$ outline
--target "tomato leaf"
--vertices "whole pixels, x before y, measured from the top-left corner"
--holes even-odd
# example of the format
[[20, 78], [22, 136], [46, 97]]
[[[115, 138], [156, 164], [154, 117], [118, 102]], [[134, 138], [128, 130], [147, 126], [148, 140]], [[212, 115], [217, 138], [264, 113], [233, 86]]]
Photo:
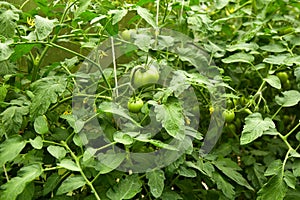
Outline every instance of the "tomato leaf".
[[193, 178], [197, 176], [197, 175], [196, 171], [190, 168], [188, 168], [184, 166], [180, 166], [178, 170], [179, 175], [182, 176], [190, 178]]
[[237, 170], [241, 170], [241, 168], [236, 163], [229, 159], [225, 158], [221, 159], [219, 159], [214, 163], [217, 168], [223, 173], [231, 179], [233, 180], [240, 185], [244, 186], [250, 190], [254, 190], [249, 184], [245, 178], [239, 173], [238, 174]]
[[10, 58], [11, 61], [15, 62], [23, 56], [30, 52], [35, 46], [39, 46], [36, 44], [18, 44], [14, 46], [14, 51]]
[[49, 131], [48, 127], [48, 123], [46, 117], [47, 116], [38, 116], [34, 121], [34, 127], [35, 131], [39, 134], [44, 134], [48, 132]]
[[280, 54], [278, 55], [271, 55], [265, 58], [265, 59], [262, 61], [266, 63], [280, 65], [285, 64], [285, 59], [289, 56], [286, 54]]
[[97, 155], [98, 163], [95, 167], [95, 169], [99, 171], [102, 174], [106, 174], [110, 172], [120, 166], [120, 165], [123, 161], [125, 159], [126, 155], [125, 153], [121, 153], [109, 152], [109, 151], [105, 153], [106, 154], [100, 153]]
[[57, 19], [50, 20], [50, 19], [45, 18], [38, 15], [36, 15], [35, 18], [35, 30], [29, 33], [29, 35], [23, 38], [30, 40], [30, 41], [35, 40], [43, 40], [47, 38], [51, 33], [53, 29], [58, 21]]
[[16, 158], [25, 146], [26, 144], [22, 137], [18, 135], [17, 135], [15, 136], [14, 136], [5, 140], [5, 141], [0, 144], [0, 166], [2, 166], [6, 163]]
[[128, 10], [123, 9], [121, 10], [110, 10], [108, 14], [114, 14], [113, 18], [112, 19], [112, 25], [114, 25], [121, 21], [123, 18], [124, 17], [125, 17], [128, 12]]
[[33, 181], [29, 183], [25, 186], [25, 187], [21, 194], [18, 195], [17, 200], [28, 199], [33, 199], [35, 194], [34, 195], [35, 191], [35, 185]]
[[224, 179], [221, 175], [215, 172], [213, 174], [213, 180], [216, 182], [217, 186], [218, 189], [222, 190], [223, 194], [228, 198], [230, 199], [234, 199], [235, 192], [234, 191], [234, 187], [229, 183], [225, 180]]
[[300, 160], [295, 160], [292, 166], [293, 170], [293, 173], [295, 177], [300, 177], [300, 167], [299, 169], [300, 164]]
[[134, 44], [140, 49], [145, 52], [148, 52], [152, 43], [154, 42], [150, 36], [145, 34], [138, 34], [136, 35], [135, 36], [136, 40], [135, 38]]
[[289, 107], [294, 106], [298, 104], [300, 100], [300, 92], [299, 92], [295, 90], [291, 90], [283, 92], [282, 93], [283, 97], [282, 97], [278, 95], [275, 98], [276, 103], [281, 106], [285, 107]]
[[278, 134], [275, 128], [275, 125], [273, 121], [269, 118], [267, 118], [263, 119], [260, 113], [252, 113], [254, 114], [250, 114], [245, 120], [245, 125], [243, 129], [242, 134], [240, 141], [240, 144], [243, 145], [247, 144], [262, 136], [263, 134], [274, 135]]
[[78, 175], [74, 176], [70, 176], [65, 180], [62, 183], [58, 189], [56, 193], [56, 195], [60, 195], [74, 190], [79, 188], [85, 185], [86, 183], [83, 177]]
[[146, 173], [146, 177], [148, 180], [148, 186], [149, 184], [151, 194], [156, 198], [160, 197], [163, 191], [164, 187], [164, 179], [165, 181], [164, 171], [163, 171], [159, 169], [157, 170], [156, 170], [149, 172]]
[[72, 128], [73, 128], [75, 133], [79, 133], [81, 131], [85, 124], [85, 122], [80, 119], [75, 115], [69, 114], [64, 114], [59, 117], [66, 120], [67, 120], [67, 121]]
[[32, 102], [30, 106], [30, 116], [33, 120], [34, 119], [41, 115], [45, 114], [49, 107], [52, 103], [56, 103], [59, 95], [60, 95], [65, 91], [66, 87], [66, 79], [63, 77], [50, 76], [52, 77], [46, 77], [38, 80], [31, 85], [34, 90], [33, 92], [35, 95], [32, 100]]
[[51, 145], [47, 147], [47, 151], [54, 157], [60, 160], [61, 159], [65, 157], [67, 152], [66, 152], [65, 148], [57, 146]]
[[23, 116], [27, 114], [28, 114], [28, 107], [10, 106], [12, 107], [9, 107], [3, 112], [1, 114], [3, 124], [7, 134], [14, 134], [18, 133], [21, 127], [23, 120]]
[[295, 177], [291, 171], [286, 170], [284, 173], [284, 177], [283, 178], [288, 187], [293, 188], [291, 189], [296, 189], [297, 178]]
[[285, 64], [289, 66], [293, 66], [295, 64], [296, 65], [300, 65], [300, 56], [291, 56], [286, 59], [285, 60]]
[[160, 105], [156, 104], [154, 105], [155, 107], [154, 111], [156, 114], [156, 119], [160, 122], [161, 122], [163, 127], [165, 128], [169, 135], [179, 140], [183, 140], [185, 136], [184, 131], [185, 130], [184, 125], [185, 125], [184, 116], [182, 112], [182, 107], [178, 100], [172, 99], [171, 101], [170, 97], [168, 101], [166, 104]]
[[13, 63], [9, 61], [11, 60], [6, 60], [4, 61], [0, 61], [0, 67], [1, 65], [0, 71], [0, 75], [2, 75], [15, 74], [16, 72], [16, 65]]
[[256, 50], [260, 47], [255, 43], [251, 42], [252, 43], [240, 43], [228, 46], [226, 49], [228, 51], [232, 52], [238, 50], [243, 50], [247, 51]]
[[234, 63], [239, 62], [244, 63], [242, 62], [247, 63], [252, 63], [254, 60], [254, 56], [250, 55], [252, 54], [240, 53], [236, 53], [226, 58], [222, 59], [222, 62], [227, 63]]
[[273, 87], [277, 89], [281, 89], [281, 84], [280, 79], [276, 76], [274, 75], [270, 75], [267, 77], [263, 79]]
[[163, 141], [153, 139], [143, 138], [143, 136], [135, 138], [137, 141], [146, 142], [147, 142], [154, 145], [155, 146], [159, 148], [161, 148], [174, 151], [178, 151], [178, 149], [174, 146], [161, 142]]
[[57, 165], [69, 170], [74, 171], [80, 171], [80, 169], [75, 163], [75, 162], [70, 159], [64, 159], [59, 163]]
[[275, 175], [271, 178], [269, 180], [258, 192], [258, 200], [279, 200], [284, 199], [285, 196], [287, 191], [287, 187], [283, 180], [283, 178], [281, 174], [276, 174], [278, 175]]
[[99, 110], [103, 112], [108, 112], [122, 117], [128, 120], [136, 125], [136, 126], [140, 127], [142, 126], [138, 124], [140, 123], [138, 123], [128, 115], [125, 109], [116, 104], [112, 102], [104, 102], [99, 105]]
[[286, 47], [285, 49], [281, 44], [269, 44], [267, 45], [262, 46], [259, 48], [265, 51], [270, 52], [280, 53], [286, 51]]
[[125, 145], [129, 145], [133, 143], [133, 139], [129, 134], [125, 133], [118, 131], [120, 132], [116, 132], [113, 137], [114, 137], [114, 140], [119, 143], [121, 143]]
[[252, 182], [252, 185], [256, 188], [261, 188], [266, 181], [268, 179], [263, 175], [264, 173], [265, 167], [262, 165], [255, 163], [252, 168], [248, 168], [246, 171], [248, 180]]
[[272, 161], [272, 162], [268, 164], [268, 168], [266, 170], [264, 174], [264, 176], [268, 176], [275, 175], [281, 172], [282, 168], [282, 161], [280, 160], [276, 160]]
[[0, 42], [0, 61], [3, 61], [9, 59], [9, 57], [13, 54], [14, 50], [8, 46], [14, 42], [12, 40], [8, 40], [4, 42], [5, 43]]
[[215, 5], [217, 9], [221, 9], [225, 7], [229, 2], [229, 0], [217, 0], [216, 2], [215, 0]]
[[170, 36], [165, 36], [161, 35], [159, 36], [158, 37], [158, 44], [156, 48], [162, 50], [167, 49], [165, 48], [171, 47], [173, 46], [175, 41], [174, 38]]
[[190, 87], [190, 84], [187, 82], [187, 78], [184, 71], [178, 70], [180, 71], [174, 71], [173, 73], [172, 80], [170, 82], [170, 87], [169, 87], [174, 93], [176, 97], [178, 97], [186, 90]]
[[207, 177], [212, 177], [212, 175], [215, 170], [214, 166], [211, 163], [207, 162], [203, 162], [203, 160], [199, 160], [195, 163], [189, 161], [185, 162], [187, 166], [198, 170], [203, 174], [209, 176]]
[[[17, 9], [12, 5], [6, 2], [1, 2], [0, 6], [1, 7], [0, 14], [0, 24], [1, 28], [0, 31], [0, 35], [2, 35], [7, 38], [13, 38], [13, 37], [15, 34], [15, 29], [17, 26], [16, 21], [20, 20], [19, 19], [19, 16], [20, 10]], [[10, 9], [3, 9], [3, 8], [1, 4], [9, 4]]]
[[75, 12], [74, 13], [74, 17], [77, 18], [83, 13], [86, 12], [90, 4], [91, 0], [79, 0], [79, 5]]
[[2, 85], [1, 87], [0, 85], [0, 102], [4, 102], [5, 99], [8, 91], [7, 88], [10, 86], [6, 85]]
[[31, 139], [29, 140], [31, 145], [36, 149], [42, 149], [43, 145], [43, 139], [39, 136], [38, 136], [33, 140]]
[[139, 175], [133, 174], [135, 175], [126, 176], [126, 178], [120, 180], [120, 182], [119, 182], [107, 191], [106, 195], [112, 200], [129, 199], [131, 199], [138, 193], [142, 190], [142, 183], [138, 176]]
[[36, 178], [40, 176], [42, 173], [42, 169], [39, 164], [34, 164], [32, 165], [26, 166], [21, 168], [18, 173], [17, 177], [12, 178], [11, 180], [0, 187], [2, 188], [0, 189], [5, 190], [0, 193], [0, 199], [3, 200], [15, 200], [20, 193], [25, 189], [27, 183], [31, 182], [32, 181]]
[[149, 24], [154, 28], [156, 28], [156, 24], [153, 17], [153, 14], [152, 14], [146, 9], [139, 6], [138, 5], [137, 10], [138, 15], [139, 15]]
[[176, 200], [181, 200], [183, 199], [179, 194], [174, 191], [170, 191], [172, 190], [168, 191], [164, 191], [160, 198], [160, 199], [165, 200], [171, 200], [169, 199]]
[[46, 195], [55, 189], [58, 184], [59, 184], [61, 177], [56, 173], [54, 173], [48, 177], [47, 178], [47, 179], [44, 185], [43, 194]]
[[178, 47], [176, 50], [176, 52], [181, 60], [184, 61], [186, 61], [193, 65], [196, 69], [205, 71], [206, 72], [209, 65], [209, 63], [208, 58], [207, 58], [205, 53], [199, 48], [196, 46], [190, 46], [186, 47]]

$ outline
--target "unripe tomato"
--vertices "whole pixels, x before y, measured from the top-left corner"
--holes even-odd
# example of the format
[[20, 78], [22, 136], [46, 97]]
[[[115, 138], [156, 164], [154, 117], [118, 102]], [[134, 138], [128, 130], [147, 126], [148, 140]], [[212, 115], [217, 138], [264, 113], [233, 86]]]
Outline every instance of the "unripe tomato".
[[124, 30], [121, 34], [121, 36], [124, 40], [128, 41], [131, 40], [136, 33], [136, 30], [132, 29], [126, 30], [128, 29]]
[[225, 120], [225, 122], [229, 123], [233, 121], [235, 117], [235, 114], [233, 110], [227, 110], [223, 111], [223, 116]]
[[231, 99], [228, 99], [226, 103], [227, 108], [232, 108], [233, 107], [233, 103]]
[[282, 121], [286, 124], [292, 123], [290, 122], [292, 121], [289, 115], [285, 115], [284, 114], [283, 119]]
[[242, 125], [241, 119], [238, 117], [237, 117], [234, 122], [235, 125], [237, 129], [240, 129]]
[[241, 96], [239, 100], [241, 105], [244, 106], [248, 103], [248, 99], [244, 96]]
[[287, 81], [283, 83], [283, 88], [287, 90], [291, 88], [291, 84], [289, 80], [287, 80]]
[[283, 83], [287, 82], [287, 81], [289, 77], [287, 73], [285, 72], [279, 72], [276, 74], [277, 76], [281, 81]]
[[137, 70], [134, 74], [133, 81], [134, 86], [138, 88], [144, 85], [143, 78], [143, 74], [141, 70], [142, 69], [137, 69]]
[[140, 111], [144, 104], [143, 100], [139, 98], [130, 98], [130, 100], [128, 102], [128, 108], [130, 112], [136, 113]]
[[231, 124], [227, 124], [229, 125], [227, 126], [230, 133], [236, 134], [235, 133], [237, 132], [237, 128], [236, 128], [235, 124], [229, 123]]
[[143, 74], [143, 80], [145, 85], [148, 84], [154, 84], [158, 82], [159, 78], [159, 73], [156, 67], [152, 65], [151, 65], [147, 71]]
[[159, 73], [156, 67], [152, 65], [151, 65], [148, 70], [147, 70], [141, 66], [137, 66], [136, 69], [132, 69], [134, 70], [132, 76], [134, 86], [138, 88], [144, 85], [153, 84], [157, 83], [159, 79]]

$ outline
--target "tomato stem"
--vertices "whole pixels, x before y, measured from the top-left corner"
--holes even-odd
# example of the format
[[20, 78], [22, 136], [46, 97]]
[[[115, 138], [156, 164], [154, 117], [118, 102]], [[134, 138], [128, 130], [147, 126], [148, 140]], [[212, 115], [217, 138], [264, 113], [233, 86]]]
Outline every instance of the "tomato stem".
[[61, 142], [63, 146], [67, 149], [74, 160], [76, 164], [79, 169], [81, 175], [84, 179], [89, 187], [90, 187], [93, 192], [95, 197], [96, 197], [97, 200], [101, 200], [101, 199], [93, 185], [92, 182], [89, 181], [82, 169], [80, 164], [79, 159], [70, 148], [67, 144], [67, 143], [63, 141]]

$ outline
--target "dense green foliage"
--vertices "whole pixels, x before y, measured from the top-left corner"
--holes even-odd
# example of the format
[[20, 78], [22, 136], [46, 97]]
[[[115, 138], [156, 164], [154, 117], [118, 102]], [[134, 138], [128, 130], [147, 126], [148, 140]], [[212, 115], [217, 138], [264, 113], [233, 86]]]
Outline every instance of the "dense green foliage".
[[[219, 199], [300, 200], [300, 106], [300, 2], [296, 0], [135, 0], [130, 1], [106, 0], [27, 0], [20, 3], [0, 1], [0, 173], [0, 200], [61, 199], [97, 200], [104, 199], [160, 199], [164, 200], [187, 199]], [[223, 131], [211, 151], [203, 153], [202, 148], [205, 141], [211, 142], [210, 134], [219, 130]], [[144, 166], [155, 166], [140, 171], [129, 168], [137, 165], [140, 160]], [[165, 149], [171, 157], [159, 157], [156, 153]], [[126, 162], [133, 164], [124, 170], [119, 167]], [[160, 130], [151, 130], [155, 120]], [[130, 104], [139, 101], [139, 106]], [[130, 152], [137, 153], [135, 158]]]

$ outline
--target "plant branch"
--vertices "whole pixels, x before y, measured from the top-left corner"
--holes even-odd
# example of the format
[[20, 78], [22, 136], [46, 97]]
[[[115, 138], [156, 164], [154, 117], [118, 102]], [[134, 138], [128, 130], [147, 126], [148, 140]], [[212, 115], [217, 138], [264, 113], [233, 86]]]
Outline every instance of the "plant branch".
[[80, 173], [85, 180], [87, 184], [91, 189], [93, 191], [94, 195], [95, 196], [97, 200], [101, 200], [101, 199], [93, 185], [88, 179], [82, 169], [78, 158], [70, 148], [67, 144], [67, 143], [63, 141], [61, 142], [64, 147], [68, 150], [73, 159], [74, 159], [77, 166], [80, 170]]

